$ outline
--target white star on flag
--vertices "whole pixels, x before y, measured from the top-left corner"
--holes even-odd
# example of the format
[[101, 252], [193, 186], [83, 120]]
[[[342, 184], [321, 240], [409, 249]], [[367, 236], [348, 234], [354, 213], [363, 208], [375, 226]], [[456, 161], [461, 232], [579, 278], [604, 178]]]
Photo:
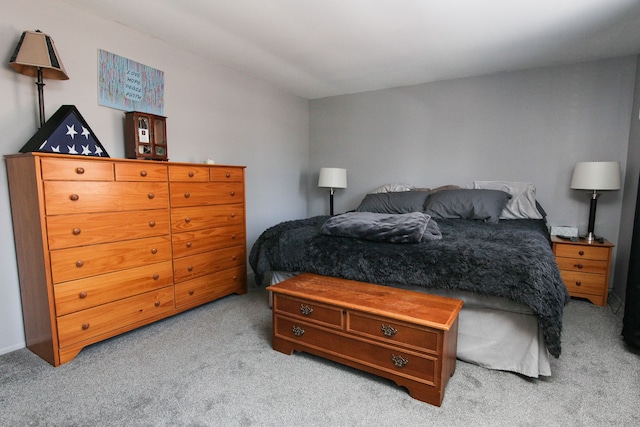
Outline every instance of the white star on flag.
[[77, 131], [75, 129], [75, 125], [70, 125], [72, 126], [66, 125], [67, 129], [67, 131], [66, 135], [72, 136], [71, 137], [73, 140], [74, 138], [74, 137], [77, 133]]

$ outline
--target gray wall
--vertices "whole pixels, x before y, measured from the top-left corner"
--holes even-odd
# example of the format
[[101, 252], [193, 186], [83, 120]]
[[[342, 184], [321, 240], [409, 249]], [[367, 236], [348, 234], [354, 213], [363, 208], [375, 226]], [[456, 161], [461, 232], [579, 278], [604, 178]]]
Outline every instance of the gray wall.
[[[527, 181], [536, 184], [538, 199], [546, 210], [550, 225], [576, 225], [585, 234], [588, 220], [589, 200], [585, 193], [569, 189], [574, 164], [579, 161], [608, 160], [620, 161], [624, 171], [626, 166], [636, 66], [635, 56], [441, 82], [315, 100], [310, 102], [310, 169], [308, 215], [327, 213], [327, 192], [316, 187], [319, 168], [325, 166], [345, 167], [348, 172], [348, 189], [335, 191], [336, 213], [355, 208], [366, 193], [379, 185], [392, 182], [403, 182], [422, 187], [433, 187], [446, 184], [469, 185], [475, 180], [498, 180]], [[623, 191], [604, 193], [599, 200], [595, 230], [616, 244], [618, 239]]]
[[[172, 161], [202, 162], [209, 157], [220, 163], [246, 165], [247, 239], [250, 245], [265, 228], [277, 222], [306, 215], [306, 187], [299, 181], [308, 168], [308, 101], [172, 46], [100, 18], [80, 12], [64, 3], [41, 0], [3, 0], [0, 18], [0, 38], [3, 42], [3, 65], [0, 69], [0, 91], [2, 98], [0, 105], [0, 149], [2, 154], [16, 153], [37, 130], [37, 100], [34, 79], [14, 72], [7, 64], [22, 31], [39, 29], [52, 36], [70, 79], [66, 81], [45, 80], [44, 93], [46, 112], [48, 118], [63, 104], [75, 104], [111, 157], [121, 158], [124, 154], [123, 129], [124, 112], [97, 105], [97, 49], [103, 49], [164, 71], [165, 81], [165, 104], [169, 156]], [[24, 347], [21, 307], [7, 184], [5, 161], [0, 161], [0, 268], [0, 354]]]

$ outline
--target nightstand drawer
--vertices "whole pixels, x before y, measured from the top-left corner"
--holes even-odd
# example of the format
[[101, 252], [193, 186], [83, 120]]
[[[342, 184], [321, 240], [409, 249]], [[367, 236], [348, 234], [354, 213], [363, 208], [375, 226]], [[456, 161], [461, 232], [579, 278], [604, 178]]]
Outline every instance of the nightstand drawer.
[[560, 270], [573, 271], [586, 273], [603, 274], [607, 274], [608, 264], [606, 261], [602, 261], [587, 259], [568, 258], [558, 257], [556, 260]]
[[597, 260], [607, 261], [609, 254], [609, 248], [605, 247], [598, 247], [582, 245], [557, 244], [555, 253], [557, 257], [575, 258]]
[[567, 271], [561, 271], [561, 276], [569, 293], [582, 293], [598, 295], [602, 294], [606, 283], [606, 276], [597, 274], [582, 273]]

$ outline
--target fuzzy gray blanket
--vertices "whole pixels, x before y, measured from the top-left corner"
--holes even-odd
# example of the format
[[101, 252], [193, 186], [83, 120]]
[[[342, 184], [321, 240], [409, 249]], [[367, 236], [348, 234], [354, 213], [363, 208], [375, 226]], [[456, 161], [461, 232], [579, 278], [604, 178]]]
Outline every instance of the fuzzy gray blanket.
[[528, 306], [538, 318], [549, 352], [557, 357], [561, 354], [562, 308], [570, 299], [563, 283], [552, 250], [544, 220], [502, 220], [497, 224], [458, 219], [439, 219], [438, 224], [443, 238], [439, 240], [428, 240], [417, 243], [385, 243], [347, 237], [326, 236], [318, 232], [329, 216], [319, 216], [311, 218], [280, 223], [264, 231], [251, 249], [249, 260], [258, 284], [262, 283], [265, 274], [272, 271], [305, 272], [391, 286], [407, 285], [467, 291], [482, 295], [503, 297]]
[[366, 212], [350, 212], [330, 217], [320, 228], [320, 234], [344, 237], [350, 237], [382, 242], [401, 243], [416, 243], [422, 240], [434, 240], [442, 237], [436, 222], [432, 220], [430, 216], [421, 212], [416, 212], [401, 214], [390, 214]]

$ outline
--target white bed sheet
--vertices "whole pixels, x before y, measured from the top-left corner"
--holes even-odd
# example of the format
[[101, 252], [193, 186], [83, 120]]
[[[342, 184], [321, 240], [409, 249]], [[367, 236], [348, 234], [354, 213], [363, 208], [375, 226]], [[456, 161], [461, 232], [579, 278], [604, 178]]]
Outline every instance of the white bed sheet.
[[[444, 290], [435, 290], [418, 287], [403, 287], [410, 290], [435, 294], [461, 299], [465, 302], [459, 315], [457, 354], [458, 359], [491, 369], [515, 372], [530, 377], [551, 376], [550, 356], [544, 343], [544, 339], [536, 317], [528, 307], [499, 297], [485, 297], [467, 292], [455, 292]], [[294, 276], [297, 273], [283, 272], [272, 272], [270, 283], [274, 284]]]

